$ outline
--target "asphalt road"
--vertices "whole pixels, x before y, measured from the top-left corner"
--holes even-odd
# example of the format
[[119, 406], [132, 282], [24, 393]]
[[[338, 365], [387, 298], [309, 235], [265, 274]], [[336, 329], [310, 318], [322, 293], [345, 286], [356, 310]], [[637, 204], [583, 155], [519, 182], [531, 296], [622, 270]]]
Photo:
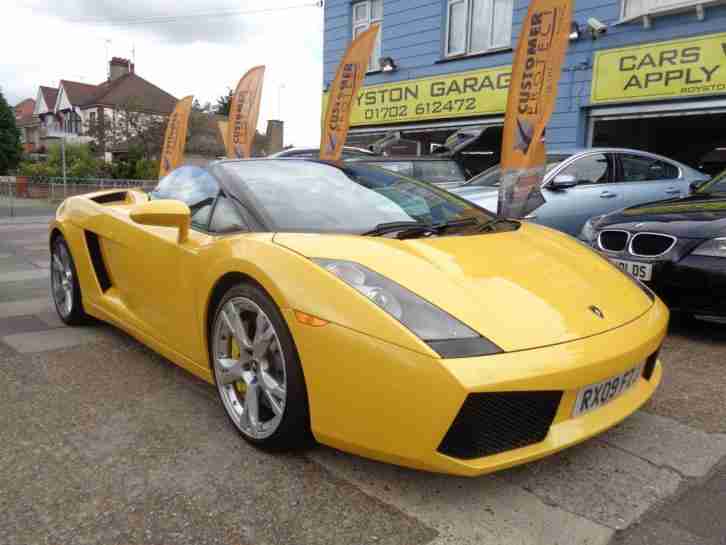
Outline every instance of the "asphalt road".
[[48, 295], [48, 257], [43, 216], [0, 221], [0, 543], [5, 544], [305, 544], [571, 544], [726, 544], [726, 325], [674, 321], [662, 354], [666, 375], [654, 399], [640, 412], [603, 436], [539, 462], [473, 480], [433, 475], [373, 462], [320, 446], [301, 453], [273, 455], [249, 447], [228, 424], [213, 388], [185, 373], [123, 333], [103, 324], [82, 328], [65, 328], [54, 315]]

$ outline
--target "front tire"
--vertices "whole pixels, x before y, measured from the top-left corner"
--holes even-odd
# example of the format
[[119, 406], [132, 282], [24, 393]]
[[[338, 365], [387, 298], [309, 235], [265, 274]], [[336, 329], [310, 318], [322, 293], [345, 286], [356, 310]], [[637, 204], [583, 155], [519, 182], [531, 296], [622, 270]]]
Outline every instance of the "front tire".
[[217, 307], [211, 330], [210, 348], [214, 379], [221, 401], [230, 420], [245, 439], [256, 446], [277, 450], [304, 447], [310, 439], [309, 411], [306, 388], [298, 353], [286, 323], [274, 301], [259, 286], [243, 283], [228, 290]]
[[65, 324], [73, 326], [87, 323], [89, 319], [83, 308], [80, 286], [74, 261], [67, 243], [61, 234], [53, 239], [51, 249], [51, 293], [58, 315]]

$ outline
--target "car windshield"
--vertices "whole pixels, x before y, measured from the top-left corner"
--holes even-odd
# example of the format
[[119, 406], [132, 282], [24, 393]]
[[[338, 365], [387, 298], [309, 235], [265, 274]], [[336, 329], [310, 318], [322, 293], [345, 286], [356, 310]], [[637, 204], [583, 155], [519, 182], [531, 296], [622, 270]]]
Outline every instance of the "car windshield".
[[269, 159], [221, 163], [216, 170], [229, 190], [243, 202], [249, 202], [273, 231], [339, 233], [363, 233], [374, 229], [381, 224], [392, 222], [422, 222], [428, 224], [442, 224], [473, 217], [482, 224], [495, 219], [495, 215], [485, 211], [456, 196], [425, 183], [407, 178], [381, 168], [360, 163], [349, 163], [338, 165], [312, 161]]
[[718, 174], [711, 180], [700, 187], [697, 191], [698, 194], [726, 194], [726, 170]]
[[[473, 178], [466, 183], [464, 187], [490, 187], [495, 188], [499, 186], [501, 175], [501, 170], [500, 165], [495, 165], [484, 171]], [[546, 159], [546, 172], [548, 172], [572, 155], [556, 154], [552, 155], [548, 155]]]

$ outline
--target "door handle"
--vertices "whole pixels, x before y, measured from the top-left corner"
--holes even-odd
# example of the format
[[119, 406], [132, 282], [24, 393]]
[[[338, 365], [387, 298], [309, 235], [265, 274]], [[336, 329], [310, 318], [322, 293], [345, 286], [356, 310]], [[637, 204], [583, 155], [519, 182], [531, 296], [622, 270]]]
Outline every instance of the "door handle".
[[679, 194], [682, 192], [678, 189], [674, 188], [668, 188], [666, 191], [666, 193], [672, 195]]
[[613, 198], [617, 196], [616, 194], [609, 191], [604, 191], [600, 193], [600, 198]]

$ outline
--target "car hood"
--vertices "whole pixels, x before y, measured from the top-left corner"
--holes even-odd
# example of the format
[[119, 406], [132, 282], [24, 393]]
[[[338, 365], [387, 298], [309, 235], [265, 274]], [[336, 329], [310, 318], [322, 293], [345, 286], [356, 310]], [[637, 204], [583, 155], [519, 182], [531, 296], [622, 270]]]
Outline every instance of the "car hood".
[[466, 185], [450, 189], [449, 191], [467, 200], [476, 204], [481, 207], [496, 213], [498, 205], [498, 188], [482, 187], [468, 187]]
[[[653, 302], [634, 282], [588, 248], [570, 237], [544, 227], [523, 224], [517, 231], [468, 236], [455, 236], [400, 240], [387, 238], [338, 235], [277, 234], [274, 242], [308, 257], [348, 260], [359, 263], [391, 279], [446, 311], [494, 342], [506, 351], [516, 351], [556, 344], [594, 335], [623, 325], [639, 317], [649, 309]], [[589, 309], [593, 304], [603, 311], [603, 319]]]
[[649, 203], [629, 208], [604, 216], [597, 224], [598, 230], [608, 227], [624, 228], [635, 231], [655, 231], [669, 234], [682, 238], [710, 238], [726, 234], [726, 197], [720, 197], [696, 194], [686, 198]]

